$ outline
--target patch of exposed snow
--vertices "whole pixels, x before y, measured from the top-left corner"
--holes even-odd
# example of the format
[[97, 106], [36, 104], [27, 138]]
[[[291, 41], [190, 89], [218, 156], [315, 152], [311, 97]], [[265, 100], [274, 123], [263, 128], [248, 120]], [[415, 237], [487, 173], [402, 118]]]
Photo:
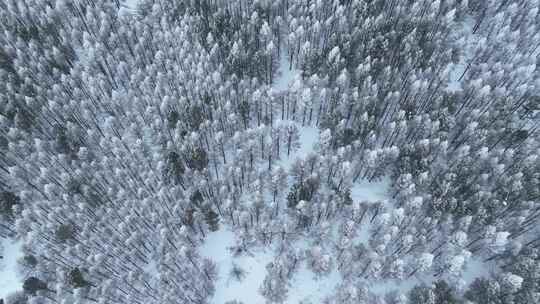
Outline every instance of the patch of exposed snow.
[[303, 300], [307, 300], [314, 304], [318, 303], [322, 303], [325, 298], [332, 295], [333, 292], [336, 287], [342, 280], [338, 270], [334, 268], [330, 274], [326, 276], [318, 278], [303, 264], [299, 271], [294, 276], [291, 283], [292, 283], [286, 303], [296, 304]]
[[461, 91], [462, 89], [462, 83], [460, 79], [459, 79], [463, 74], [465, 70], [465, 64], [461, 62], [458, 64], [452, 64], [452, 68], [449, 75], [449, 82], [447, 87], [447, 91], [450, 92], [454, 92]]
[[159, 277], [159, 273], [158, 264], [155, 259], [150, 259], [150, 260], [143, 268], [144, 272], [148, 274], [151, 278], [157, 278]]
[[463, 20], [460, 27], [456, 32], [457, 38], [463, 43], [461, 52], [462, 52], [459, 63], [455, 64], [451, 64], [451, 69], [449, 75], [449, 82], [446, 89], [449, 92], [455, 92], [463, 90], [463, 79], [460, 79], [465, 71], [467, 64], [472, 60], [475, 41], [476, 43], [479, 38], [478, 35], [473, 33], [474, 20], [471, 16]]
[[300, 140], [301, 145], [299, 150], [295, 151], [294, 156], [302, 158], [306, 156], [308, 153], [313, 152], [315, 144], [318, 142], [319, 136], [319, 129], [315, 127], [309, 126], [299, 126]]
[[[296, 122], [291, 122], [297, 125], [300, 137], [299, 141], [300, 143], [300, 148], [289, 155], [282, 155], [279, 165], [288, 170], [293, 162], [298, 158], [302, 158], [306, 157], [308, 153], [312, 152], [316, 143], [318, 142], [319, 134], [318, 128], [311, 126], [302, 126]], [[290, 62], [285, 49], [281, 50], [278, 72], [279, 76], [275, 80], [272, 86], [272, 90], [276, 91], [279, 93], [289, 90], [289, 88], [294, 82], [294, 81], [300, 77], [300, 71], [290, 66]]]
[[22, 245], [20, 241], [16, 241], [2, 237], [0, 245], [0, 255], [3, 257], [0, 260], [0, 299], [4, 298], [11, 293], [22, 289], [22, 279], [17, 269], [17, 260], [23, 255], [22, 250]]
[[[215, 287], [216, 291], [210, 303], [217, 304], [223, 304], [228, 301], [236, 299], [246, 304], [251, 303], [265, 303], [263, 296], [259, 293], [259, 289], [266, 275], [266, 265], [273, 260], [273, 253], [262, 251], [254, 252], [235, 257], [231, 253], [229, 248], [235, 244], [235, 234], [224, 227], [218, 231], [209, 234], [200, 249], [200, 254], [211, 259], [217, 264], [218, 270], [218, 278], [215, 282]], [[234, 262], [246, 272], [245, 276], [240, 282], [229, 276]]]
[[465, 287], [469, 286], [475, 279], [483, 277], [489, 277], [496, 272], [495, 265], [491, 263], [483, 262], [479, 257], [473, 257], [467, 261], [460, 279], [463, 280], [464, 286]]
[[299, 140], [300, 144], [300, 148], [295, 151], [292, 151], [288, 157], [285, 152], [282, 154], [281, 159], [278, 165], [282, 167], [286, 170], [288, 170], [297, 158], [303, 159], [310, 153], [314, 151], [314, 148], [319, 139], [319, 130], [317, 127], [307, 126], [302, 126], [296, 123], [299, 130], [299, 134], [300, 138]]
[[[276, 163], [276, 165], [282, 168], [287, 172], [291, 167], [294, 162], [298, 159], [304, 159], [309, 154], [315, 150], [315, 147], [319, 140], [319, 129], [316, 127], [307, 125], [303, 126], [299, 123], [292, 121], [287, 120], [285, 121], [279, 122], [285, 125], [292, 124], [296, 126], [298, 130], [299, 140], [300, 145], [298, 149], [290, 151], [290, 155], [287, 155], [287, 151], [284, 147], [280, 153], [280, 159]], [[289, 175], [289, 180], [292, 180], [292, 176]]]
[[396, 290], [403, 294], [405, 294], [409, 291], [415, 286], [424, 283], [429, 284], [432, 282], [426, 282], [426, 280], [421, 279], [416, 276], [414, 276], [411, 278], [400, 280], [390, 279], [377, 281], [373, 282], [374, 281], [368, 281], [367, 284], [371, 292], [378, 295], [384, 295], [392, 291]]
[[138, 4], [140, 0], [125, 0], [121, 5], [121, 6], [118, 12], [119, 15], [133, 14], [136, 10]]
[[275, 80], [272, 86], [273, 89], [278, 92], [282, 92], [288, 90], [289, 86], [293, 83], [295, 79], [299, 77], [300, 71], [295, 69], [294, 67], [290, 68], [290, 62], [288, 58], [287, 53], [283, 48], [281, 51], [279, 63], [278, 74], [279, 75]]
[[[236, 299], [246, 304], [251, 303], [265, 303], [265, 298], [258, 292], [267, 273], [266, 265], [274, 260], [274, 252], [270, 249], [256, 248], [239, 256], [233, 256], [229, 248], [235, 244], [235, 234], [226, 228], [209, 234], [200, 248], [200, 255], [210, 258], [218, 265], [218, 278], [215, 282], [216, 292], [209, 303], [216, 304], [223, 304], [228, 301]], [[321, 303], [326, 296], [330, 296], [341, 279], [339, 272], [335, 269], [327, 276], [316, 278], [315, 274], [303, 264], [291, 280], [287, 299], [283, 304], [296, 304], [303, 300], [309, 300], [315, 303]], [[229, 275], [235, 264], [245, 271], [245, 277], [239, 281]]]
[[355, 238], [353, 240], [354, 244], [357, 244], [362, 243], [366, 245], [368, 244], [370, 236], [370, 230], [371, 226], [369, 221], [365, 221], [360, 227]]
[[361, 180], [354, 183], [351, 189], [351, 198], [355, 201], [367, 201], [372, 202], [381, 201], [385, 201], [389, 198], [388, 194], [390, 187], [390, 180], [387, 176], [381, 179], [376, 181]]

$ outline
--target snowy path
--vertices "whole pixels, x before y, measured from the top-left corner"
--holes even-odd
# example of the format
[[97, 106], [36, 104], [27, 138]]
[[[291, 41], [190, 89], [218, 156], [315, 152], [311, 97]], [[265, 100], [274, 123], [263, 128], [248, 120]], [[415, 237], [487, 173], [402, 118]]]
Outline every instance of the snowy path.
[[0, 261], [0, 299], [4, 298], [11, 293], [22, 289], [22, 279], [18, 273], [17, 268], [17, 261], [22, 255], [21, 244], [20, 242], [2, 238], [0, 246], [0, 255], [4, 257]]

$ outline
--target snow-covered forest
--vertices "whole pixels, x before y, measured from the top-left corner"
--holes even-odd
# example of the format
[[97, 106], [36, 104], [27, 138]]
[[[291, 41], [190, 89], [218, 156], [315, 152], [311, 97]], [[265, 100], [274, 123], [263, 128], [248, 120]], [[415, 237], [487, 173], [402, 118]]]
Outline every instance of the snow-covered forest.
[[536, 0], [0, 0], [0, 304], [540, 304], [540, 2]]

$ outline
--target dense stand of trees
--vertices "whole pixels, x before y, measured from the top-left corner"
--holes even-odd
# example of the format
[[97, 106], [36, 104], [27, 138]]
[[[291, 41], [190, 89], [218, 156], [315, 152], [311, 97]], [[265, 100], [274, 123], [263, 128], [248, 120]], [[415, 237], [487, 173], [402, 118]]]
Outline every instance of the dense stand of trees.
[[[539, 138], [539, 13], [537, 1], [427, 1], [191, 0], [141, 0], [134, 15], [121, 15], [122, 1], [1, 1], [0, 6], [0, 235], [24, 239], [24, 257], [21, 263], [25, 277], [23, 291], [10, 296], [7, 303], [207, 303], [213, 293], [217, 270], [212, 261], [200, 255], [198, 248], [208, 234], [228, 225], [238, 233], [238, 251], [253, 246], [277, 246], [277, 259], [267, 266], [267, 275], [259, 291], [271, 304], [285, 301], [289, 284], [302, 262], [319, 277], [338, 269], [342, 280], [327, 303], [529, 303], [539, 302], [540, 143]], [[375, 181], [387, 176], [392, 182], [389, 202], [353, 201], [350, 190], [361, 180]], [[434, 276], [434, 284], [418, 285], [406, 294], [396, 292], [381, 296], [369, 291], [369, 282], [412, 279], [420, 275]], [[288, 159], [300, 146], [300, 130], [305, 125], [320, 129], [316, 151], [294, 161], [286, 170], [280, 160]], [[487, 263], [497, 270], [492, 276], [476, 279], [466, 291], [460, 280], [468, 261], [474, 258]], [[300, 72], [287, 90], [277, 91], [273, 85], [280, 75], [279, 62], [284, 59]], [[302, 252], [293, 249], [300, 240], [308, 241], [310, 247]], [[153, 263], [159, 275], [148, 270]]]

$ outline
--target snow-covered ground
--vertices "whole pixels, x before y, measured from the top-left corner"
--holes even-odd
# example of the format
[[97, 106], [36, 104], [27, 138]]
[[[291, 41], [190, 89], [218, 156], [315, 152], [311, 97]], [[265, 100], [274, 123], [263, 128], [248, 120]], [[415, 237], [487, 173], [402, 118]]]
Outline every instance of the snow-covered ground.
[[[288, 170], [294, 161], [298, 158], [304, 158], [308, 153], [313, 151], [315, 145], [318, 141], [319, 137], [319, 131], [317, 127], [311, 126], [303, 126], [295, 122], [291, 122], [296, 124], [299, 130], [300, 138], [299, 140], [301, 145], [299, 149], [291, 153], [288, 157], [284, 155], [278, 165], [282, 166], [286, 170]], [[290, 67], [290, 62], [288, 58], [286, 50], [282, 48], [280, 56], [280, 62], [278, 72], [278, 76], [272, 85], [272, 90], [273, 90], [279, 93], [283, 93], [289, 90], [294, 81], [299, 79], [300, 75], [300, 71]]]
[[490, 263], [484, 262], [478, 257], [472, 257], [465, 265], [463, 273], [461, 277], [462, 282], [464, 287], [469, 286], [475, 279], [483, 277], [488, 277], [492, 274], [496, 272], [494, 265]]
[[150, 279], [150, 281], [156, 283], [159, 277], [159, 272], [158, 263], [153, 257], [143, 268], [144, 272], [149, 275]]
[[370, 181], [366, 180], [361, 180], [354, 183], [351, 189], [351, 198], [355, 201], [367, 201], [371, 202], [380, 201], [385, 202], [388, 198], [388, 192], [390, 188], [390, 180], [387, 176], [379, 180]]
[[[235, 237], [233, 232], [226, 228], [220, 230], [209, 234], [200, 249], [201, 255], [212, 259], [218, 265], [218, 278], [215, 283], [216, 291], [210, 303], [215, 304], [221, 304], [234, 299], [241, 301], [245, 304], [252, 303], [265, 303], [265, 298], [258, 292], [267, 273], [266, 265], [273, 261], [275, 256], [272, 247], [266, 249], [258, 247], [249, 252], [236, 257], [228, 249], [235, 244]], [[303, 263], [299, 270], [293, 277], [290, 282], [287, 299], [283, 304], [296, 304], [303, 300], [309, 300], [314, 303], [321, 303], [324, 298], [330, 295], [341, 279], [338, 271], [334, 269], [329, 275], [318, 279]], [[245, 271], [245, 276], [239, 281], [230, 275], [235, 264]]]
[[0, 256], [3, 256], [0, 260], [0, 299], [4, 298], [11, 293], [22, 289], [22, 279], [18, 273], [17, 268], [17, 260], [22, 257], [21, 242], [10, 240], [12, 239], [2, 238], [0, 245]]
[[288, 60], [287, 51], [283, 48], [281, 49], [278, 73], [278, 76], [275, 80], [272, 86], [273, 90], [278, 92], [282, 92], [288, 90], [290, 85], [297, 79], [300, 77], [300, 70], [295, 69], [294, 65], [291, 69], [289, 58]]
[[119, 15], [131, 14], [134, 13], [140, 0], [125, 0], [121, 5], [121, 7], [119, 11], [118, 10]]
[[384, 295], [392, 291], [396, 290], [403, 294], [405, 294], [409, 291], [415, 286], [422, 283], [428, 285], [432, 282], [421, 279], [419, 276], [416, 276], [411, 278], [402, 280], [396, 280], [392, 279], [373, 282], [373, 281], [366, 282], [367, 286], [369, 286], [369, 291], [377, 295]]
[[474, 53], [474, 45], [479, 39], [478, 35], [473, 34], [473, 30], [474, 20], [472, 17], [466, 17], [463, 21], [459, 29], [454, 33], [462, 44], [460, 60], [457, 64], [451, 64], [451, 68], [449, 76], [449, 82], [447, 86], [447, 92], [455, 92], [463, 90], [463, 78], [462, 77], [465, 71], [466, 67], [472, 58]]
[[[233, 246], [235, 237], [233, 232], [223, 227], [218, 231], [209, 234], [200, 250], [201, 255], [212, 259], [218, 265], [218, 278], [215, 283], [216, 291], [212, 299], [211, 303], [216, 304], [222, 304], [228, 301], [236, 299], [245, 303], [264, 303], [265, 301], [259, 292], [259, 288], [263, 281], [266, 274], [265, 266], [273, 259], [273, 254], [262, 250], [236, 257], [229, 251], [229, 247]], [[233, 263], [236, 263], [239, 267], [245, 271], [245, 276], [240, 282], [229, 275], [233, 267]]]
[[281, 159], [277, 164], [288, 171], [291, 166], [297, 158], [304, 159], [309, 153], [314, 151], [314, 148], [319, 139], [319, 132], [318, 128], [311, 126], [302, 126], [299, 124], [295, 123], [298, 127], [300, 138], [299, 142], [301, 144], [299, 149], [293, 152], [292, 151], [288, 157], [285, 152], [281, 157]]
[[341, 277], [338, 270], [334, 267], [331, 273], [327, 276], [320, 278], [316, 278], [313, 273], [303, 264], [298, 273], [294, 275], [294, 278], [292, 279], [291, 286], [286, 304], [297, 304], [302, 300], [306, 301], [307, 300], [314, 304], [321, 303], [327, 297], [331, 295], [336, 287], [341, 281]]

